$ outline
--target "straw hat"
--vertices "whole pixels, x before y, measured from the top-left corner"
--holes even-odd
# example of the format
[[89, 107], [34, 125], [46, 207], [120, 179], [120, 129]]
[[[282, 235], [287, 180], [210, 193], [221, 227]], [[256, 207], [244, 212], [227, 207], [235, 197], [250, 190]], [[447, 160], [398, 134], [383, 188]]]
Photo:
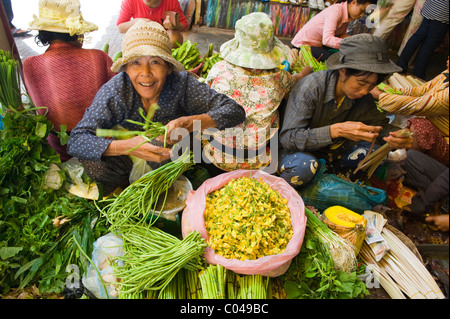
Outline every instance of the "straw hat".
[[81, 15], [80, 8], [80, 2], [77, 0], [39, 0], [39, 17], [33, 15], [34, 20], [29, 23], [29, 30], [38, 30], [62, 33], [69, 33], [71, 36], [84, 34], [88, 32], [97, 30], [99, 28], [95, 24], [85, 21]]
[[138, 20], [126, 33], [122, 42], [122, 57], [115, 61], [111, 68], [112, 72], [121, 72], [125, 70], [125, 65], [134, 60], [144, 56], [156, 56], [161, 58], [167, 62], [171, 63], [176, 71], [181, 71], [185, 69], [182, 64], [172, 57], [172, 46], [167, 32], [162, 25], [153, 21], [147, 22], [143, 20]]
[[220, 49], [220, 53], [225, 60], [235, 65], [247, 68], [258, 69], [273, 69], [280, 65], [289, 55], [290, 49], [274, 36], [274, 29], [273, 22], [267, 14], [262, 12], [255, 12], [244, 16], [236, 22], [235, 29], [235, 37], [231, 40], [223, 43]]
[[345, 68], [348, 68], [382, 74], [388, 74], [401, 71], [403, 70], [388, 58], [388, 49], [386, 43], [382, 38], [368, 34], [358, 34], [343, 39], [340, 44], [339, 52], [335, 53], [328, 58], [326, 62], [327, 69], [334, 70]]

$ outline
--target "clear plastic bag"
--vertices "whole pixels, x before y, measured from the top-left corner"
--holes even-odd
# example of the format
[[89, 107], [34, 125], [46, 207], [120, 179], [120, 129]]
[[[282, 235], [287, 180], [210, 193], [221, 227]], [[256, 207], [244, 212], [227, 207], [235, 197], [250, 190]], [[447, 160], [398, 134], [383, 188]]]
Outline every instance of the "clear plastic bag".
[[62, 164], [61, 163], [61, 168], [66, 172], [69, 177], [66, 182], [65, 186], [68, 192], [77, 196], [89, 199], [98, 199], [99, 195], [98, 187], [96, 183], [92, 181], [91, 182], [85, 173], [84, 175], [84, 168], [77, 158], [73, 157], [72, 158]]
[[294, 189], [283, 179], [269, 174], [259, 170], [238, 170], [223, 174], [207, 180], [195, 191], [190, 192], [187, 199], [185, 208], [182, 215], [182, 233], [183, 237], [187, 236], [191, 231], [198, 230], [204, 239], [208, 240], [208, 236], [203, 216], [206, 204], [206, 196], [211, 192], [221, 188], [233, 179], [244, 177], [251, 177], [257, 179], [261, 178], [275, 190], [279, 192], [283, 198], [288, 199], [288, 206], [290, 210], [293, 230], [293, 235], [284, 252], [279, 254], [261, 257], [255, 260], [247, 260], [227, 259], [214, 253], [213, 249], [207, 247], [204, 257], [209, 264], [218, 264], [239, 274], [259, 274], [265, 276], [275, 277], [283, 274], [288, 269], [292, 259], [299, 253], [304, 237], [306, 226], [306, 219], [303, 200]]
[[[122, 257], [124, 253], [123, 240], [119, 237], [111, 233], [109, 233], [97, 239], [93, 244], [92, 261], [95, 266], [99, 271], [102, 277], [101, 281], [93, 265], [89, 264], [85, 275], [83, 275], [82, 282], [86, 289], [93, 294], [96, 298], [103, 299], [109, 298], [110, 299], [118, 299], [118, 288], [116, 283], [119, 279], [114, 276], [114, 270], [110, 263], [110, 260], [116, 257]], [[123, 261], [117, 260], [118, 266], [123, 266]], [[103, 286], [102, 280], [105, 284], [107, 292]]]

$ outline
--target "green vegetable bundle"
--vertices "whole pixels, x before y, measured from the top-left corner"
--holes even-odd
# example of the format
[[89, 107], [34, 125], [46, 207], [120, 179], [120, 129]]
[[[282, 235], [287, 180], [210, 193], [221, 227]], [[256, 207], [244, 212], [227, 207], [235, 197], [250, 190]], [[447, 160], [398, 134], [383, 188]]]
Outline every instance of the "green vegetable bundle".
[[137, 296], [149, 290], [164, 290], [182, 268], [193, 271], [200, 269], [203, 263], [202, 256], [206, 247], [206, 242], [197, 231], [191, 232], [182, 240], [155, 227], [148, 227], [142, 224], [126, 223], [121, 228], [121, 233], [124, 243], [125, 254], [119, 258], [124, 263], [124, 267], [119, 267], [117, 263], [113, 263], [114, 271], [114, 275], [122, 280], [119, 284], [119, 298], [126, 299], [132, 296]]
[[[358, 269], [350, 272], [336, 269], [334, 258], [330, 250], [328, 240], [330, 229], [322, 222], [309, 210], [305, 207], [305, 213], [307, 216], [307, 224], [304, 241], [300, 252], [292, 261], [291, 265], [288, 270], [282, 277], [285, 281], [284, 288], [289, 299], [348, 299], [361, 298], [368, 294], [366, 285], [357, 277]], [[346, 250], [340, 249], [336, 253], [346, 254]]]
[[172, 49], [172, 56], [183, 65], [186, 70], [190, 70], [196, 67], [203, 61], [201, 57], [201, 53], [197, 47], [197, 43], [192, 43], [189, 39], [182, 43], [184, 44], [178, 46], [178, 48]]
[[20, 82], [19, 63], [12, 58], [10, 52], [6, 51], [0, 50], [0, 114], [4, 114], [7, 109], [13, 110], [21, 108], [22, 104], [21, 95]]
[[125, 121], [142, 127], [143, 131], [130, 131], [126, 130], [106, 129], [96, 128], [96, 135], [100, 137], [114, 137], [120, 139], [127, 139], [131, 138], [135, 136], [140, 136], [144, 138], [144, 142], [129, 150], [128, 151], [134, 150], [143, 144], [152, 140], [159, 136], [164, 135], [164, 147], [166, 147], [167, 127], [161, 123], [157, 122], [152, 122], [151, 119], [153, 118], [155, 111], [160, 107], [156, 104], [152, 104], [149, 109], [146, 116], [142, 108], [139, 109], [139, 113], [144, 120], [144, 123], [139, 122], [128, 119]]
[[210, 42], [208, 51], [205, 55], [203, 59], [202, 76], [204, 78], [206, 78], [212, 66], [218, 62], [223, 60], [222, 56], [218, 52], [214, 53], [213, 46], [212, 42], [211, 44]]
[[311, 67], [312, 67], [314, 72], [322, 70], [327, 70], [326, 63], [324, 62], [318, 62], [314, 56], [312, 55], [310, 46], [308, 45], [301, 45], [300, 47], [300, 51], [306, 63]]
[[193, 155], [186, 152], [174, 161], [168, 163], [144, 175], [129, 186], [117, 196], [103, 200], [108, 203], [102, 210], [102, 215], [106, 217], [111, 226], [111, 231], [121, 231], [122, 226], [126, 224], [130, 221], [145, 223], [148, 219], [156, 210], [160, 196], [162, 196], [163, 202], [160, 212], [163, 210], [169, 189], [174, 182], [178, 179], [183, 172], [189, 169], [194, 165], [193, 160]]
[[198, 277], [201, 283], [203, 299], [225, 299], [226, 295], [226, 282], [227, 270], [223, 266], [219, 265], [209, 265], [199, 273]]

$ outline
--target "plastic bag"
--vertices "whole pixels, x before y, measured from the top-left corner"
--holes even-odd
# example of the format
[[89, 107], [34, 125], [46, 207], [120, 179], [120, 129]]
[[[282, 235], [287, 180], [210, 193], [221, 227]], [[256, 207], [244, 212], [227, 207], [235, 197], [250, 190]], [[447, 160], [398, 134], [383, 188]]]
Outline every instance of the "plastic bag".
[[[97, 239], [93, 244], [92, 261], [99, 271], [105, 284], [107, 292], [106, 292], [100, 279], [94, 267], [90, 263], [88, 267], [85, 275], [83, 275], [82, 282], [86, 289], [99, 299], [105, 299], [109, 297], [111, 299], [117, 299], [118, 295], [117, 285], [115, 284], [118, 279], [114, 275], [114, 271], [109, 262], [110, 258], [119, 257], [123, 256], [124, 252], [123, 244], [123, 240], [119, 237], [111, 233], [109, 233]], [[118, 260], [118, 266], [123, 266], [123, 261]]]
[[[186, 204], [186, 200], [190, 191], [193, 189], [191, 183], [185, 176], [181, 175], [171, 186], [168, 190], [166, 201], [164, 205], [164, 210], [160, 212], [160, 216], [168, 220], [176, 221], [176, 216], [178, 212], [182, 211]], [[163, 203], [163, 193], [158, 200], [155, 211], [157, 211], [156, 215], [158, 215], [160, 210]]]
[[129, 156], [133, 163], [133, 165], [132, 169], [130, 173], [129, 180], [130, 184], [131, 184], [147, 173], [151, 171], [152, 171], [152, 169], [145, 160], [138, 158], [134, 156]]
[[69, 193], [85, 198], [90, 199], [98, 199], [99, 195], [99, 191], [96, 183], [88, 180], [87, 176], [84, 172], [84, 168], [77, 158], [73, 157], [61, 165], [62, 169], [68, 174], [69, 178], [66, 182], [66, 188]]
[[288, 206], [290, 210], [293, 230], [293, 235], [284, 252], [279, 254], [261, 257], [255, 260], [245, 260], [227, 259], [219, 255], [215, 254], [211, 248], [207, 247], [204, 257], [209, 264], [218, 264], [239, 274], [258, 274], [273, 277], [279, 276], [286, 272], [293, 258], [299, 253], [304, 237], [306, 225], [306, 217], [304, 211], [304, 204], [302, 199], [295, 190], [283, 179], [269, 174], [259, 170], [235, 170], [237, 171], [228, 172], [207, 180], [195, 191], [190, 192], [187, 199], [185, 208], [182, 215], [182, 234], [184, 238], [193, 230], [199, 231], [203, 238], [208, 241], [208, 236], [203, 217], [206, 204], [206, 196], [211, 192], [221, 188], [233, 179], [244, 177], [251, 177], [257, 179], [261, 178], [275, 190], [279, 192], [283, 198], [288, 199]]
[[313, 206], [321, 212], [331, 206], [339, 205], [361, 214], [366, 210], [370, 210], [374, 206], [385, 203], [387, 198], [386, 193], [384, 190], [367, 186], [362, 186], [343, 179], [334, 174], [325, 174], [326, 167], [324, 159], [319, 159], [320, 165], [319, 170], [314, 178], [311, 182], [300, 189], [299, 191], [306, 205]]

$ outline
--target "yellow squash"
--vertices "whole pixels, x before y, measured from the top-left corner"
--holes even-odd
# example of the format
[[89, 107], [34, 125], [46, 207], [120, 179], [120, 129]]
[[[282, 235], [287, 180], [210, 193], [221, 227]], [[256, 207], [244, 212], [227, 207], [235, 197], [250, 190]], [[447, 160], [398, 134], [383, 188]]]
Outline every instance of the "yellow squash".
[[365, 236], [367, 222], [364, 217], [342, 206], [337, 205], [327, 208], [323, 213], [324, 216], [323, 220], [328, 226], [332, 230], [342, 237], [350, 241], [355, 247], [356, 252], [359, 252]]

